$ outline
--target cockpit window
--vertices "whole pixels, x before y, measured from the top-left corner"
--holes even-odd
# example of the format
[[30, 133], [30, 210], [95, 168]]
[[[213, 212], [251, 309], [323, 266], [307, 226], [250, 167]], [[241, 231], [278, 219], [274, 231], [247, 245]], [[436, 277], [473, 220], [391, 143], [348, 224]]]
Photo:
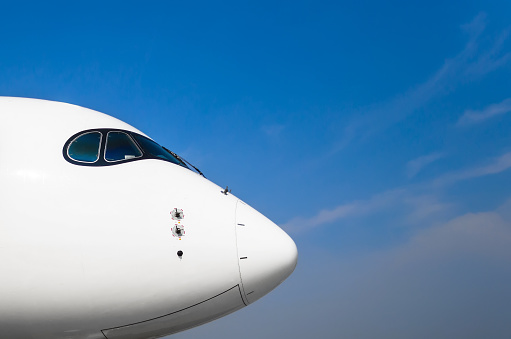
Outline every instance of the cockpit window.
[[133, 134], [133, 136], [137, 142], [142, 148], [144, 152], [154, 157], [163, 159], [169, 161], [173, 163], [188, 168], [185, 164], [162, 147], [150, 139], [137, 134]]
[[65, 160], [75, 165], [97, 167], [117, 165], [145, 159], [158, 159], [172, 163], [193, 171], [204, 177], [203, 173], [194, 166], [176, 154], [146, 137], [131, 131], [111, 128], [97, 128], [79, 132], [69, 138], [64, 145], [62, 151]]
[[142, 153], [137, 146], [133, 141], [130, 136], [123, 132], [117, 131], [110, 131], [107, 135], [106, 141], [105, 156], [105, 160], [112, 162], [117, 161], [137, 158], [142, 156]]
[[100, 151], [101, 136], [102, 136], [100, 132], [88, 132], [78, 136], [69, 144], [68, 151], [68, 156], [72, 159], [79, 162], [92, 163], [98, 160]]

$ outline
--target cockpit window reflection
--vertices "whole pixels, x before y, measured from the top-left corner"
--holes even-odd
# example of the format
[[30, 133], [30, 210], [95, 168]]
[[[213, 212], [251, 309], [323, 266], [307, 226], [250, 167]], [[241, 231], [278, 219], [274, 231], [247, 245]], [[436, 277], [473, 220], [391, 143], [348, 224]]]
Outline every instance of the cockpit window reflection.
[[101, 136], [102, 136], [100, 132], [87, 132], [77, 137], [69, 144], [68, 151], [68, 156], [72, 159], [79, 162], [92, 163], [98, 160], [99, 156], [100, 148]]
[[130, 136], [123, 132], [117, 131], [111, 131], [107, 133], [105, 155], [105, 160], [112, 162], [114, 161], [118, 161], [137, 158], [142, 156], [142, 153], [133, 141]]

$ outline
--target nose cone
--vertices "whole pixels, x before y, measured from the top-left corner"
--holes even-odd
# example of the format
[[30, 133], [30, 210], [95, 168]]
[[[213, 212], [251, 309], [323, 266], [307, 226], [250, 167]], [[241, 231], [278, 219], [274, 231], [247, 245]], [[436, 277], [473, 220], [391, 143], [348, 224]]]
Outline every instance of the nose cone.
[[297, 262], [297, 248], [293, 240], [280, 228], [261, 214], [241, 201], [238, 201], [236, 213], [236, 227], [240, 272], [244, 292], [245, 296], [245, 300], [251, 303], [268, 293], [285, 280], [295, 269]]

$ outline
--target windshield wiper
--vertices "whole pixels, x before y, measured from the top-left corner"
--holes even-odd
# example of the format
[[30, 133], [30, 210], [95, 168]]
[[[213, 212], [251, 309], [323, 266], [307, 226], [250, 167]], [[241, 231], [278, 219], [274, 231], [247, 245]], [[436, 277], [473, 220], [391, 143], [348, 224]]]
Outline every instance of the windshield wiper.
[[200, 170], [185, 159], [181, 157], [175, 153], [166, 148], [167, 147], [162, 146], [162, 148], [168, 152], [177, 159], [182, 162], [186, 167], [186, 164], [192, 167], [197, 173], [205, 178], [206, 178], [202, 172]]

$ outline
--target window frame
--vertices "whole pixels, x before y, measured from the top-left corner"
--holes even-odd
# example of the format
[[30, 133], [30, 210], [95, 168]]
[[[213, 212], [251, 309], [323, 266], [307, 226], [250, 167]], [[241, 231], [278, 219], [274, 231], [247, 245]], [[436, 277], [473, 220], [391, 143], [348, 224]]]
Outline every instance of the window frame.
[[[74, 135], [67, 143], [67, 147], [65, 147], [67, 157], [74, 162], [82, 164], [93, 164], [97, 162], [101, 157], [102, 152], [101, 154], [103, 139], [103, 135], [100, 131], [96, 130], [87, 130]], [[87, 161], [83, 161], [75, 159], [69, 154], [69, 151], [73, 143], [74, 142], [81, 137], [88, 134], [94, 134], [99, 133], [99, 136], [100, 134], [98, 149], [96, 160], [91, 162]]]
[[[103, 158], [106, 162], [111, 163], [123, 162], [127, 160], [137, 160], [144, 157], [144, 153], [140, 146], [135, 140], [132, 135], [124, 131], [118, 130], [111, 130], [106, 133], [104, 144], [105, 143], [104, 151], [103, 154]], [[126, 159], [112, 160], [108, 160], [106, 157], [106, 152], [108, 148], [108, 137], [111, 133], [121, 133], [127, 136], [132, 143], [140, 153], [141, 154], [140, 156], [136, 156], [133, 158]]]

